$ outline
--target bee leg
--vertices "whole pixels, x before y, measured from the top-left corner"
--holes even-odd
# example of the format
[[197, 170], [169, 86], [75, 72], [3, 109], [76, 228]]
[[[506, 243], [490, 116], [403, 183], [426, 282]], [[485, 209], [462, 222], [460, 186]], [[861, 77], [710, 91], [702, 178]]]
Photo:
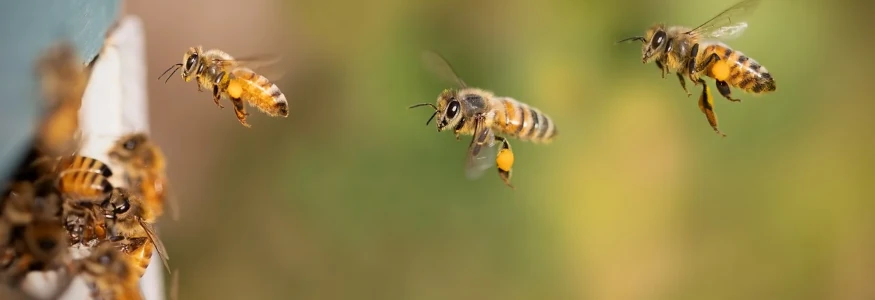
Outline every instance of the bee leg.
[[662, 78], [664, 79], [667, 72], [667, 71], [662, 62], [657, 60], [658, 61], [655, 61], [656, 66], [660, 69]]
[[694, 61], [689, 64], [695, 68], [691, 68], [691, 76], [693, 76], [702, 72], [706, 70], [713, 63], [720, 60], [720, 58], [716, 53], [712, 53], [708, 58], [701, 63], [696, 66]]
[[691, 47], [689, 59], [687, 63], [687, 69], [689, 73], [689, 77], [692, 82], [696, 85], [700, 84], [699, 83], [697, 74], [698, 74], [696, 67], [696, 60], [698, 52], [699, 44], [697, 43]]
[[710, 92], [710, 89], [703, 79], [699, 79], [699, 83], [703, 85], [703, 89], [698, 104], [700, 109], [706, 117], [709, 123], [715, 132], [724, 137], [727, 136], [718, 129], [718, 123], [716, 114], [713, 109], [713, 98]]
[[725, 97], [727, 99], [733, 102], [740, 102], [741, 100], [742, 99], [732, 98], [731, 95], [731, 91], [729, 86], [727, 82], [718, 80], [717, 79], [716, 84], [717, 88], [721, 95]]
[[686, 86], [686, 81], [682, 73], [681, 72], [677, 72], [676, 74], [684, 91], [685, 91], [689, 98], [690, 95], [691, 97], [691, 93], [688, 90]]
[[234, 110], [239, 122], [244, 126], [247, 127], [252, 127], [246, 121], [248, 114], [245, 109], [244, 104], [242, 100], [238, 98], [230, 98], [230, 99], [234, 106]]
[[224, 106], [219, 103], [220, 99], [219, 87], [218, 85], [214, 85], [213, 88], [213, 96], [215, 104], [221, 109], [225, 108], [224, 107]]
[[505, 137], [496, 136], [495, 139], [500, 141], [501, 145], [496, 156], [496, 165], [498, 173], [500, 177], [505, 184], [512, 189], [516, 189], [510, 183], [512, 172], [512, 168], [514, 161], [514, 156], [509, 143]]

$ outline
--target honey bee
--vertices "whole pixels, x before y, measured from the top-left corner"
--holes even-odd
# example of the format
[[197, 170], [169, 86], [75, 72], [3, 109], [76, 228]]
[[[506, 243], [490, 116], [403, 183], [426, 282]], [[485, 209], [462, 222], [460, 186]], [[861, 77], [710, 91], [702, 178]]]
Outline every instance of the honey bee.
[[62, 42], [48, 49], [38, 60], [36, 71], [40, 78], [42, 92], [48, 111], [40, 125], [35, 143], [37, 148], [51, 156], [59, 156], [69, 152], [78, 147], [76, 136], [79, 128], [78, 117], [78, 112], [88, 79], [88, 72], [83, 63], [77, 58], [75, 49], [70, 43]]
[[47, 182], [41, 186], [48, 186], [61, 196], [63, 200], [61, 204], [61, 222], [68, 231], [70, 244], [88, 242], [93, 243], [104, 236], [100, 215], [96, 212], [100, 204], [108, 198], [113, 187], [108, 179], [113, 173], [105, 163], [93, 158], [77, 155], [71, 155], [55, 158], [45, 156], [33, 163], [51, 166], [39, 168], [50, 170], [36, 182]]
[[201, 46], [191, 48], [184, 54], [182, 63], [175, 64], [166, 70], [159, 79], [169, 71], [173, 70], [168, 77], [168, 81], [178, 69], [182, 69], [181, 74], [183, 79], [188, 82], [195, 78], [198, 85], [198, 91], [212, 90], [214, 103], [220, 108], [224, 108], [219, 102], [221, 98], [227, 98], [232, 102], [236, 116], [241, 124], [246, 127], [251, 127], [246, 121], [248, 114], [244, 106], [244, 101], [273, 117], [288, 117], [288, 104], [286, 98], [279, 88], [265, 77], [246, 67], [256, 59], [235, 59], [230, 55], [218, 49], [203, 50]]
[[165, 188], [167, 184], [165, 158], [163, 153], [157, 145], [144, 133], [133, 133], [124, 136], [118, 140], [109, 152], [110, 159], [115, 163], [123, 167], [129, 191], [144, 198], [145, 203], [157, 218], [163, 214], [166, 199]]
[[60, 158], [57, 168], [57, 188], [66, 198], [78, 200], [76, 202], [100, 202], [106, 199], [113, 187], [107, 178], [112, 176], [112, 172], [107, 165], [100, 161], [90, 157], [75, 155]]
[[[663, 77], [670, 72], [675, 72], [684, 91], [691, 95], [686, 86], [685, 75], [696, 85], [706, 84], [701, 75], [715, 79], [717, 89], [723, 97], [734, 102], [742, 101], [731, 96], [730, 87], [735, 87], [754, 94], [768, 93], [776, 90], [775, 80], [765, 67], [749, 57], [721, 42], [741, 35], [748, 25], [744, 19], [758, 7], [760, 0], [743, 0], [699, 26], [691, 29], [683, 26], [672, 26], [668, 27], [663, 24], [657, 24], [649, 28], [644, 36], [631, 37], [620, 41], [642, 41], [642, 63], [655, 62]], [[713, 102], [708, 91], [703, 90], [699, 105], [715, 132], [725, 136], [718, 128], [716, 116], [713, 110]]]
[[153, 250], [158, 252], [166, 269], [170, 270], [167, 260], [169, 260], [165, 247], [156, 234], [152, 225], [155, 218], [142, 198], [137, 196], [122, 188], [115, 188], [110, 198], [102, 204], [108, 234], [109, 240], [116, 243], [121, 251], [131, 260], [134, 271], [139, 277], [144, 274], [149, 264]]
[[51, 181], [44, 181], [39, 184], [46, 187], [34, 185], [28, 182], [20, 182], [14, 183], [10, 193], [6, 197], [3, 209], [3, 216], [4, 224], [13, 226], [4, 230], [10, 230], [4, 240], [4, 256], [3, 267], [5, 280], [12, 285], [18, 285], [30, 271], [38, 271], [58, 269], [68, 264], [66, 233], [59, 220], [61, 199], [56, 190], [51, 190]]
[[79, 272], [88, 277], [91, 282], [93, 289], [93, 298], [104, 299], [116, 299], [121, 300], [144, 299], [139, 287], [139, 275], [137, 275], [137, 267], [132, 265], [132, 261], [125, 259], [125, 255], [110, 242], [102, 242], [96, 246], [88, 257], [80, 261], [79, 268]]
[[[424, 52], [423, 59], [429, 68], [446, 80], [454, 82], [459, 89], [446, 89], [438, 96], [436, 105], [429, 103], [416, 104], [409, 108], [429, 106], [435, 110], [426, 123], [427, 126], [437, 116], [436, 124], [438, 132], [445, 130], [452, 129], [457, 139], [462, 135], [473, 135], [468, 149], [465, 167], [467, 177], [473, 179], [481, 176], [484, 171], [494, 165], [500, 177], [505, 184], [512, 188], [510, 182], [514, 156], [507, 138], [515, 138], [536, 143], [549, 143], [554, 139], [558, 132], [552, 119], [538, 109], [508, 97], [495, 96], [492, 92], [467, 86], [443, 57], [433, 52]], [[495, 155], [495, 160], [491, 163], [488, 158]], [[495, 145], [500, 145], [496, 152]]]

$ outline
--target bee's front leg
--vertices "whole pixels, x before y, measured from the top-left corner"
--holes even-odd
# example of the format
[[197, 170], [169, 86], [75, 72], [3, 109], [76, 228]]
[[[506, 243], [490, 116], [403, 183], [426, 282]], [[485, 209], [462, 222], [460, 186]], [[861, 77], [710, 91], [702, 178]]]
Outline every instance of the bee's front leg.
[[221, 109], [225, 108], [219, 103], [220, 99], [219, 85], [214, 85], [213, 88], [213, 99], [215, 104]]
[[203, 90], [202, 85], [201, 87], [200, 75], [195, 75], [195, 80], [198, 91], [198, 92], [202, 92]]
[[668, 73], [667, 69], [661, 61], [657, 60], [658, 61], [655, 61], [656, 66], [660, 69], [662, 78], [664, 79], [666, 74]]

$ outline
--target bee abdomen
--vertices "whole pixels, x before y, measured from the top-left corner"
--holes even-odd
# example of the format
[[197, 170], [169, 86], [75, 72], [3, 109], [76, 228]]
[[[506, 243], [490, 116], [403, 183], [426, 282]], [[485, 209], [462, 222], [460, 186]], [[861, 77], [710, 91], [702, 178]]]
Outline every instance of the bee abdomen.
[[73, 170], [64, 172], [60, 176], [58, 183], [58, 190], [67, 197], [80, 201], [101, 201], [109, 195], [113, 188], [108, 179], [100, 174], [91, 171], [83, 170]]
[[776, 90], [775, 82], [773, 78], [766, 68], [758, 63], [753, 59], [745, 55], [739, 51], [735, 51], [727, 47], [719, 46], [714, 46], [714, 53], [717, 53], [729, 66], [729, 76], [725, 81], [731, 86], [736, 87], [750, 93], [764, 93]]
[[529, 112], [532, 117], [531, 129], [528, 133], [529, 139], [536, 142], [548, 142], [552, 140], [556, 134], [556, 129], [554, 123], [550, 117], [544, 114], [539, 110], [535, 108], [529, 108]]
[[62, 157], [58, 166], [59, 171], [72, 170], [84, 170], [98, 173], [105, 177], [109, 177], [112, 176], [112, 171], [106, 164], [94, 158], [83, 156], [76, 155], [70, 156]]
[[242, 93], [240, 98], [245, 100], [251, 105], [272, 116], [277, 116], [288, 117], [288, 106], [287, 99], [278, 87], [265, 77], [245, 68], [239, 68], [232, 71], [233, 79], [239, 82], [242, 86]]
[[543, 142], [549, 142], [555, 136], [556, 132], [555, 126], [550, 118], [539, 110], [522, 103], [509, 98], [502, 98], [503, 106], [503, 111], [498, 109], [499, 115], [496, 119], [497, 127], [506, 135], [514, 137], [524, 141]]
[[146, 241], [141, 247], [141, 248], [136, 250], [129, 254], [131, 260], [135, 263], [133, 270], [137, 277], [142, 277], [148, 267], [150, 263], [154, 248], [154, 245], [150, 241]]

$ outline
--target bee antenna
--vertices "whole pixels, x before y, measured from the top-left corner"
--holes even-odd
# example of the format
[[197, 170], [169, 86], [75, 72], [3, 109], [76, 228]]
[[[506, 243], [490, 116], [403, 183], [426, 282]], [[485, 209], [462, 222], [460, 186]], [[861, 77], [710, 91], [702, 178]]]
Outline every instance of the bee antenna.
[[428, 120], [426, 124], [428, 126], [431, 121], [435, 118], [438, 112], [436, 110], [433, 114]]
[[420, 103], [422, 104], [417, 104], [409, 107], [409, 109], [415, 108], [417, 107], [428, 106], [432, 107], [435, 111], [431, 117], [430, 117], [426, 123], [427, 126], [436, 116], [438, 112], [438, 109], [434, 104], [430, 103]]
[[621, 40], [615, 43], [616, 44], [622, 43], [625, 42], [639, 40], [637, 41], [645, 42], [645, 38], [641, 36], [634, 36], [636, 37], [632, 37]]
[[172, 71], [165, 82], [166, 83], [175, 73], [178, 69], [182, 67], [182, 63], [178, 63], [171, 66], [161, 74], [158, 78], [160, 80], [161, 76], [162, 78], [166, 73], [172, 69], [173, 69], [173, 73]]
[[430, 103], [422, 103], [414, 105], [413, 105], [408, 108], [410, 109], [425, 106], [430, 106], [437, 111], [437, 107], [434, 104]]

